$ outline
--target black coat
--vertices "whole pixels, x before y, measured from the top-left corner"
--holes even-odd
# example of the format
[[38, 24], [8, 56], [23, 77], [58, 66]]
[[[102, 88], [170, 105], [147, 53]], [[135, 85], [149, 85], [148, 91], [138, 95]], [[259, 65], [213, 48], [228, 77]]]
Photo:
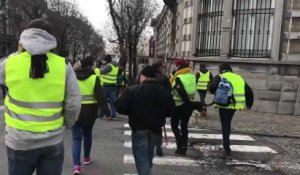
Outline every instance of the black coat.
[[[109, 116], [110, 118], [111, 114], [107, 104], [107, 101], [102, 90], [102, 87], [101, 87], [99, 78], [97, 76], [96, 80], [94, 90], [95, 97], [97, 101], [97, 104], [83, 104], [81, 105], [81, 109], [79, 117], [77, 121], [83, 124], [94, 124], [95, 121], [97, 117], [97, 113], [98, 107], [99, 105], [100, 108], [108, 118]], [[75, 71], [77, 79], [79, 80], [83, 80], [87, 79], [92, 75], [94, 74], [94, 71], [90, 70], [89, 71], [81, 70], [77, 70], [79, 71]]]
[[125, 89], [123, 93], [118, 99], [116, 103], [116, 106], [118, 113], [128, 115], [129, 117], [129, 124], [133, 131], [134, 130], [148, 129], [153, 131], [159, 133], [161, 129], [161, 127], [165, 125], [165, 118], [170, 117], [174, 106], [174, 104], [171, 93], [157, 81], [146, 81], [140, 85], [132, 86]]

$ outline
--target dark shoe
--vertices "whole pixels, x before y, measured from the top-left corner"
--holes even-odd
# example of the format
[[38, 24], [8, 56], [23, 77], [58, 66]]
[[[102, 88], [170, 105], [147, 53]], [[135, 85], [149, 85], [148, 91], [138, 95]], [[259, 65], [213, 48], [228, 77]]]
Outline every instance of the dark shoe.
[[223, 151], [224, 152], [220, 152], [218, 156], [219, 157], [222, 159], [232, 159], [232, 157], [231, 152], [227, 152]]
[[156, 155], [160, 157], [164, 156], [163, 153], [162, 149], [156, 149]]
[[182, 149], [178, 149], [175, 151], [175, 155], [178, 156], [186, 156], [186, 151], [180, 150]]

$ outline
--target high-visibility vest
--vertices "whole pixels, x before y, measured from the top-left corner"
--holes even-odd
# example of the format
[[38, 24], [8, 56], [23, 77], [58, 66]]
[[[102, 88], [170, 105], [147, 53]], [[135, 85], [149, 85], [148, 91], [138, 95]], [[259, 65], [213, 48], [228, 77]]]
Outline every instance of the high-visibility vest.
[[21, 130], [33, 132], [45, 132], [58, 129], [64, 124], [63, 111], [63, 104], [65, 93], [66, 71], [66, 65], [65, 58], [61, 57], [50, 52], [46, 54], [48, 58], [47, 63], [49, 68], [49, 72], [45, 74], [45, 78], [36, 79], [32, 79], [29, 77], [29, 73], [31, 65], [31, 55], [27, 52], [22, 52], [24, 53], [9, 57], [6, 63], [5, 72], [6, 74], [5, 83], [9, 90], [4, 102], [5, 106], [5, 121], [7, 126]]
[[101, 76], [101, 72], [100, 68], [95, 68], [94, 73], [95, 71], [96, 76], [98, 76], [100, 81], [100, 85], [104, 84], [102, 82]]
[[96, 100], [95, 97], [94, 89], [95, 85], [97, 76], [95, 75], [91, 75], [90, 77], [84, 80], [78, 80], [79, 88], [82, 96], [81, 100], [81, 104], [94, 104], [98, 102]]
[[125, 73], [123, 70], [120, 75], [119, 73], [117, 76], [117, 83], [116, 81], [117, 86], [124, 86], [125, 85], [124, 76], [125, 78]]
[[197, 89], [202, 90], [207, 90], [208, 86], [208, 84], [210, 81], [210, 72], [208, 71], [205, 73], [201, 73], [203, 72], [199, 71], [200, 76], [198, 80], [197, 87]]
[[113, 65], [114, 64], [109, 64], [112, 68], [112, 69], [109, 73], [102, 75], [101, 76], [102, 83], [104, 86], [107, 85], [116, 85], [117, 81], [117, 77], [118, 71], [119, 68]]
[[101, 76], [100, 69], [101, 68], [95, 68], [94, 73], [95, 71], [96, 76], [100, 77]]
[[228, 80], [231, 84], [233, 88], [233, 96], [235, 100], [235, 104], [233, 104], [233, 103], [227, 106], [221, 106], [217, 105], [215, 106], [219, 108], [234, 109], [244, 109], [245, 107], [246, 100], [245, 95], [245, 82], [243, 78], [239, 75], [231, 72], [226, 72], [222, 74], [221, 75]]
[[[187, 94], [191, 101], [193, 101], [195, 96], [196, 90], [196, 79], [194, 74], [189, 73], [187, 74], [181, 74], [177, 76], [181, 81]], [[182, 105], [184, 102], [183, 100], [176, 89], [174, 88], [175, 84], [175, 80], [172, 85], [172, 88], [173, 98], [175, 102], [175, 105], [178, 106]]]

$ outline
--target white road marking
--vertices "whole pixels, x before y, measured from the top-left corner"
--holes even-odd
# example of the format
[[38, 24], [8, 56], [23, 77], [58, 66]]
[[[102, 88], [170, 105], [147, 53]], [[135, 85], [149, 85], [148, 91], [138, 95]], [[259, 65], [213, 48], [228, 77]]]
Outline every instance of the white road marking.
[[135, 174], [126, 173], [126, 174], [123, 175], [137, 175], [139, 174]]
[[[194, 131], [209, 131], [206, 129], [192, 128], [188, 128], [189, 130]], [[171, 125], [165, 125], [166, 130], [167, 129], [171, 129]], [[124, 124], [124, 128], [130, 128], [129, 124]]]
[[[272, 153], [277, 154], [277, 152], [270, 148], [265, 146], [260, 146], [242, 145], [231, 145], [231, 150], [235, 152], [260, 153]], [[201, 151], [218, 151], [221, 147], [222, 149], [222, 145], [194, 145], [193, 147]], [[163, 142], [163, 147], [166, 149], [175, 149], [177, 148], [176, 143], [172, 142], [168, 142], [168, 144], [164, 143]], [[124, 143], [124, 147], [131, 148], [132, 146], [132, 142], [130, 141], [125, 141]]]
[[[166, 156], [164, 157], [154, 157], [153, 160], [153, 164], [158, 165], [163, 165], [180, 166], [199, 166], [199, 164], [197, 160], [195, 160], [185, 157], [184, 157]], [[124, 155], [123, 163], [126, 164], [133, 164], [135, 163], [133, 155], [125, 154], [127, 155]]]
[[[243, 145], [230, 145], [231, 150], [235, 152], [239, 152], [256, 153], [272, 153], [277, 154], [277, 152], [270, 148], [265, 146], [261, 146]], [[221, 147], [222, 149], [222, 145], [201, 145], [197, 144], [199, 145], [194, 145], [194, 149], [195, 148], [201, 151], [218, 151]]]
[[[222, 135], [220, 134], [207, 134], [193, 133], [189, 133], [188, 137], [190, 138], [199, 139], [209, 139], [222, 140]], [[249, 136], [245, 135], [231, 135], [230, 138], [230, 140], [234, 140], [247, 141], [255, 141], [254, 139]], [[131, 136], [131, 131], [124, 131], [124, 135], [129, 136]], [[170, 137], [174, 137], [174, 136], [173, 132], [167, 132], [167, 136]]]
[[[163, 144], [162, 146], [167, 149], [176, 149], [177, 148], [176, 143], [172, 142], [168, 142], [168, 144], [164, 143]], [[132, 142], [130, 141], [125, 141], [124, 143], [124, 147], [131, 148], [132, 146]]]

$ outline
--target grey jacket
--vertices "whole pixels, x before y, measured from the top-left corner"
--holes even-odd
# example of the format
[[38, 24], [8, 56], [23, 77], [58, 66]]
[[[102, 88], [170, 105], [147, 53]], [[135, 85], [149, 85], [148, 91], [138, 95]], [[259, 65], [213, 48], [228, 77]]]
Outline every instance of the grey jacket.
[[[81, 104], [81, 96], [78, 85], [76, 77], [72, 67], [70, 64], [66, 64], [66, 72], [65, 93], [63, 109], [64, 124], [61, 128], [51, 131], [41, 133], [37, 133], [25, 131], [20, 130], [6, 126], [5, 138], [5, 142], [8, 147], [15, 150], [30, 150], [49, 146], [54, 145], [63, 141], [65, 128], [70, 128], [73, 126], [79, 115]], [[0, 63], [0, 84], [5, 86], [5, 76], [6, 78], [5, 71], [7, 58]], [[41, 47], [43, 43], [35, 43], [39, 45], [39, 52], [44, 49]], [[50, 50], [47, 49], [42, 52], [46, 53]], [[29, 52], [30, 49], [25, 49]], [[23, 92], [26, 93], [26, 90]]]

